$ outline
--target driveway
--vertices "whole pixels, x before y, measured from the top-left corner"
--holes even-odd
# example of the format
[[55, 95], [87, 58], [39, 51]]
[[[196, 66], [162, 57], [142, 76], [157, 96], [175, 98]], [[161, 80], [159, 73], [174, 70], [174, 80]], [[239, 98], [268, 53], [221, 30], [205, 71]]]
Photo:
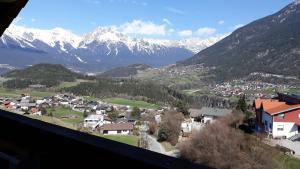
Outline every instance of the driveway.
[[271, 139], [273, 140], [270, 140], [273, 145], [276, 145], [277, 144], [281, 146], [286, 147], [290, 149], [295, 151], [295, 155], [298, 156], [300, 156], [300, 141], [294, 141], [294, 142], [287, 139], [277, 140]]
[[157, 141], [155, 137], [148, 135], [148, 149], [155, 152], [163, 154], [166, 154], [166, 152], [163, 146]]

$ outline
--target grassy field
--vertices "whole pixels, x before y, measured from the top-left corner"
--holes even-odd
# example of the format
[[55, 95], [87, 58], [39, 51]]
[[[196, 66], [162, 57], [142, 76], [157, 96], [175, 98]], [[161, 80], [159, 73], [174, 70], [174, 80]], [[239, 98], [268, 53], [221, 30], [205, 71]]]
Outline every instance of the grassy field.
[[133, 107], [137, 106], [135, 107], [144, 108], [155, 109], [159, 108], [159, 106], [154, 104], [152, 104], [142, 101], [131, 100], [127, 99], [119, 98], [110, 98], [105, 100], [109, 103], [123, 105], [128, 105]]
[[171, 143], [164, 141], [166, 142], [162, 142], [161, 144], [164, 148], [166, 152], [170, 151], [175, 150], [175, 147], [170, 144]]
[[81, 83], [84, 82], [93, 82], [89, 80], [78, 79], [74, 82], [62, 82], [58, 87], [57, 85], [56, 90], [59, 90], [65, 88], [76, 86]]
[[100, 100], [99, 99], [91, 96], [84, 96], [84, 99], [88, 101], [92, 101], [96, 102]]
[[294, 89], [289, 89], [288, 92], [293, 94], [300, 95], [300, 88], [292, 88]]
[[[51, 112], [53, 116], [54, 117], [55, 117], [66, 123], [73, 124], [77, 124], [83, 121], [83, 113], [71, 110], [70, 108], [61, 107], [57, 107], [53, 109], [51, 108], [47, 108], [47, 112], [49, 113]], [[78, 116], [78, 118], [72, 119], [63, 119], [60, 117], [65, 116], [67, 115], [74, 115]]]
[[[119, 142], [130, 145], [134, 146], [138, 146], [138, 138], [137, 136], [129, 135], [105, 135], [97, 133], [94, 133], [95, 136], [101, 137]], [[45, 122], [53, 124], [67, 128], [71, 129], [76, 130], [76, 125], [73, 124], [75, 123], [71, 123], [68, 121], [63, 120], [58, 118], [58, 117], [40, 116], [26, 116], [33, 119], [35, 119], [40, 120]], [[61, 111], [61, 113], [57, 112], [59, 111], [57, 110], [55, 115], [59, 115], [68, 114], [66, 110]], [[58, 109], [61, 110], [63, 109]]]
[[280, 162], [283, 166], [283, 169], [299, 169], [300, 167], [300, 159], [297, 159], [293, 157], [285, 155], [283, 155], [283, 154], [278, 157], [278, 158]]
[[0, 96], [9, 97], [20, 97], [22, 93], [23, 94], [28, 94], [34, 97], [47, 97], [55, 95], [55, 93], [53, 92], [49, 92], [35, 91], [27, 89], [28, 90], [18, 90], [6, 89], [2, 87], [0, 87]]
[[126, 144], [128, 144], [134, 146], [138, 146], [138, 138], [137, 136], [129, 135], [98, 135], [98, 136], [108, 139], [112, 140]]
[[73, 125], [69, 123], [67, 123], [63, 121], [62, 120], [55, 117], [43, 116], [26, 116], [33, 119], [35, 119], [40, 120], [45, 122], [53, 124], [67, 128], [71, 129], [76, 130], [76, 127]]
[[187, 90], [182, 90], [183, 93], [190, 96], [195, 95], [196, 92], [200, 91], [200, 89], [191, 89]]

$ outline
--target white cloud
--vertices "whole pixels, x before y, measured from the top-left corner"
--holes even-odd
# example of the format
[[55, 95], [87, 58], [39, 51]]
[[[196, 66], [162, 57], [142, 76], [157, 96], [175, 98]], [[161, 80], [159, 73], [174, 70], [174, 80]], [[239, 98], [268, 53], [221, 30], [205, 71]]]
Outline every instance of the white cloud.
[[222, 25], [226, 22], [223, 20], [222, 20], [218, 21], [219, 26], [220, 25]]
[[166, 35], [166, 26], [165, 24], [159, 25], [149, 21], [146, 22], [141, 20], [134, 20], [131, 22], [127, 22], [118, 27], [118, 30], [125, 34], [132, 34], [149, 35], [162, 35], [162, 36]]
[[175, 31], [172, 27], [170, 30], [169, 28], [169, 33], [173, 33]]
[[217, 30], [214, 28], [206, 27], [202, 27], [204, 28], [199, 28], [196, 32], [196, 34], [200, 36], [205, 36], [203, 37], [212, 35], [215, 33], [216, 33]]
[[233, 27], [234, 30], [244, 26], [244, 24], [238, 24]]
[[190, 30], [181, 30], [183, 31], [179, 31], [178, 34], [179, 36], [184, 37], [190, 36], [194, 33]]
[[171, 7], [166, 7], [165, 9], [170, 12], [177, 14], [184, 14], [185, 12], [179, 9], [178, 9]]
[[32, 17], [31, 22], [36, 22], [36, 20], [37, 19], [33, 18]]
[[171, 22], [171, 21], [166, 18], [163, 18], [163, 22], [164, 22], [169, 25], [173, 24]]

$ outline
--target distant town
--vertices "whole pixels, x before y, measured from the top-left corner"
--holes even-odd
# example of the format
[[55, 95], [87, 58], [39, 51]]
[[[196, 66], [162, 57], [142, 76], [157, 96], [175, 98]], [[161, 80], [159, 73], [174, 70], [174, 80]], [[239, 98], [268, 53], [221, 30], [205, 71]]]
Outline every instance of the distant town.
[[[0, 97], [0, 104], [2, 109], [48, 122], [50, 118], [55, 118], [62, 122], [54, 121], [49, 121], [52, 123], [77, 130], [90, 133], [99, 136], [110, 138], [109, 135], [127, 137], [134, 136], [135, 139], [124, 143], [144, 148], [171, 156], [178, 156], [179, 152], [177, 148], [164, 140], [160, 143], [159, 138], [160, 129], [165, 120], [166, 113], [172, 111], [176, 112], [185, 111], [178, 107], [164, 107], [148, 108], [118, 104], [114, 104], [101, 100], [89, 100], [82, 97], [67, 93], [63, 93], [48, 97], [39, 98], [24, 94], [19, 97]], [[266, 99], [260, 99], [259, 95], [253, 95], [257, 98], [253, 102], [253, 108], [250, 109], [251, 117], [255, 119], [252, 123], [251, 129], [255, 132], [266, 132], [268, 138], [286, 138], [282, 141], [276, 140], [268, 140], [268, 144], [275, 146], [276, 145], [284, 146], [296, 156], [300, 156], [299, 142], [296, 141], [300, 139], [299, 127], [300, 123], [299, 119], [300, 97], [295, 95], [289, 95], [282, 94], [270, 97]], [[187, 115], [183, 116], [180, 122], [180, 127], [178, 135], [178, 143], [188, 139], [194, 131], [200, 130], [209, 124], [214, 123], [215, 120], [229, 116], [233, 113], [233, 109], [224, 109], [208, 107], [203, 107], [200, 109], [189, 109]], [[255, 89], [254, 85], [265, 87], [270, 86], [267, 84], [258, 84], [254, 83], [249, 85], [246, 89]], [[219, 89], [231, 89], [230, 84], [226, 83], [218, 86]], [[237, 91], [229, 93], [232, 94], [242, 95], [244, 93]], [[246, 88], [239, 86], [241, 90]], [[113, 138], [117, 141], [119, 139]]]

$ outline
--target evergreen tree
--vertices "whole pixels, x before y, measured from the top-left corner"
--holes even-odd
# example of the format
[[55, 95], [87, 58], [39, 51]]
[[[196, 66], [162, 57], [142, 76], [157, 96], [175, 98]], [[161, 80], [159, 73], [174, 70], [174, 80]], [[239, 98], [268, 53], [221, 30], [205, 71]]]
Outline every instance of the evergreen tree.
[[42, 115], [46, 115], [47, 113], [47, 112], [46, 108], [42, 107], [41, 108], [41, 113]]
[[88, 117], [89, 114], [88, 113], [85, 109], [83, 115], [84, 118]]
[[178, 101], [175, 106], [177, 107], [177, 111], [181, 112], [184, 116], [188, 116], [189, 114], [188, 108], [187, 104], [181, 101]]
[[108, 113], [108, 117], [112, 119], [113, 122], [114, 120], [114, 123], [117, 119], [119, 114], [117, 113], [119, 112], [117, 112], [114, 110]]
[[158, 136], [157, 141], [162, 142], [167, 140], [168, 136], [166, 128], [165, 129], [162, 125], [162, 128], [161, 126], [158, 132]]
[[239, 99], [239, 101], [238, 101], [236, 109], [242, 111], [244, 113], [248, 112], [247, 111], [247, 105], [245, 97], [245, 95], [242, 95]]
[[141, 113], [139, 108], [135, 106], [134, 108], [133, 106], [133, 109], [131, 113], [131, 117], [135, 118], [136, 119], [140, 119]]

